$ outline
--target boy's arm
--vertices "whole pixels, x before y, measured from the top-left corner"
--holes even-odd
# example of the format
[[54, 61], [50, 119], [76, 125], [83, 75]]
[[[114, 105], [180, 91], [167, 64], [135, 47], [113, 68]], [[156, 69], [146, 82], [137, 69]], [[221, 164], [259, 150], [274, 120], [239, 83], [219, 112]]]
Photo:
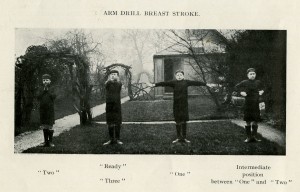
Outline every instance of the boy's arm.
[[58, 94], [58, 90], [57, 86], [52, 86], [54, 87], [50, 87], [48, 91], [52, 100], [55, 100]]
[[207, 86], [207, 84], [203, 82], [199, 81], [195, 81], [187, 80], [186, 79], [188, 86]]
[[124, 88], [123, 84], [120, 82], [119, 83], [120, 90], [121, 92], [122, 88]]
[[159, 82], [154, 84], [155, 87], [161, 86], [165, 86], [174, 87], [174, 81], [169, 81], [165, 82]]
[[50, 93], [52, 100], [55, 100], [57, 96], [58, 95], [54, 92], [56, 91], [51, 91]]
[[41, 87], [39, 88], [38, 89], [38, 90], [36, 94], [38, 100], [40, 100], [45, 93], [44, 89], [45, 88]]
[[262, 95], [264, 92], [264, 87], [261, 82], [262, 81], [258, 81], [258, 87], [259, 95]]
[[247, 80], [244, 80], [239, 83], [235, 85], [235, 91], [245, 91], [245, 86], [248, 86], [246, 84]]
[[244, 85], [245, 81], [241, 81], [241, 82], [235, 85], [235, 90], [237, 90], [241, 89]]
[[111, 82], [108, 80], [105, 82], [105, 88], [107, 91], [109, 87]]
[[245, 82], [245, 80], [241, 82], [236, 85], [235, 86], [234, 90], [237, 91], [241, 91], [240, 94], [245, 97], [247, 96], [247, 94], [243, 89], [245, 85], [246, 80]]

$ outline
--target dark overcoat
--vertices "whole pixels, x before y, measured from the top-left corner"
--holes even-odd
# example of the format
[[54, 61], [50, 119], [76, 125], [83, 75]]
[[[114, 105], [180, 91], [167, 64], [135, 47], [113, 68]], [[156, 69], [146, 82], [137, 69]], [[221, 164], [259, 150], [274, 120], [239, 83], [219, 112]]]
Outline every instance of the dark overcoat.
[[54, 101], [56, 97], [56, 96], [54, 93], [53, 89], [49, 88], [48, 90], [41, 89], [38, 93], [37, 97], [39, 101], [40, 107], [40, 124], [51, 125], [51, 126], [53, 125], [55, 121], [54, 112]]
[[241, 82], [235, 86], [238, 91], [242, 92], [246, 92], [247, 96], [245, 97], [244, 112], [244, 120], [249, 122], [250, 121], [259, 121], [261, 120], [260, 116], [259, 103], [259, 91], [263, 90], [263, 87], [261, 81], [257, 80], [252, 80], [248, 79]]
[[121, 124], [122, 122], [121, 103], [121, 93], [122, 83], [118, 81], [108, 81], [106, 84], [106, 118], [107, 124]]
[[205, 86], [206, 84], [202, 82], [186, 80], [172, 80], [174, 81], [162, 82], [156, 83], [155, 86], [168, 86], [173, 88], [173, 111], [174, 117], [176, 122], [184, 122], [189, 120], [188, 105], [188, 86]]

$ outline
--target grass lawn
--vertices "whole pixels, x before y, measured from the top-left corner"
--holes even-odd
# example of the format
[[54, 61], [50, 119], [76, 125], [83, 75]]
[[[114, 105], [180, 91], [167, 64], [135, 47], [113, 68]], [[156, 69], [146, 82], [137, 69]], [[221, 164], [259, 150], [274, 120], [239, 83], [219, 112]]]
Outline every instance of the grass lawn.
[[[133, 121], [137, 122], [146, 121], [165, 121], [174, 120], [173, 113], [173, 100], [155, 100], [153, 101], [133, 101], [127, 102], [122, 105], [122, 117], [124, 122]], [[223, 119], [229, 118], [229, 114], [222, 113], [216, 111], [216, 108], [213, 102], [209, 98], [204, 96], [204, 97], [189, 98], [189, 114], [190, 120], [195, 120], [202, 119], [200, 120], [209, 119]], [[96, 121], [106, 121], [106, 115], [104, 114], [93, 119]]]
[[108, 133], [106, 125], [101, 125], [94, 123], [89, 126], [77, 126], [67, 132], [62, 133], [60, 136], [54, 138], [55, 148], [36, 147], [27, 150], [23, 153], [29, 153], [86, 154], [175, 154], [198, 155], [285, 155], [285, 149], [277, 145], [262, 138], [262, 142], [256, 143], [244, 143], [245, 136], [244, 129], [228, 121], [221, 121], [219, 122], [194, 123], [188, 124], [188, 139], [191, 140], [191, 144], [181, 144], [183, 143], [171, 144], [172, 140], [176, 138], [175, 125], [173, 124], [145, 125], [135, 125], [129, 124], [123, 125], [121, 132], [121, 138], [125, 145], [115, 145], [103, 146], [102, 144], [108, 140]]

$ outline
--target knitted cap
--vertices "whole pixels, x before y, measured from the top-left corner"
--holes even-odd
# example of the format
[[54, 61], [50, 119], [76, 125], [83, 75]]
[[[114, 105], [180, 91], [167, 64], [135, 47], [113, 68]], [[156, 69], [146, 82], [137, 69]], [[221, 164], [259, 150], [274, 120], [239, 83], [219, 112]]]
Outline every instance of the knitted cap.
[[177, 73], [182, 73], [184, 76], [184, 71], [182, 70], [178, 70], [175, 72], [175, 76]]
[[51, 76], [48, 74], [44, 74], [42, 77], [42, 79], [51, 79]]
[[254, 68], [250, 68], [247, 70], [247, 74], [250, 72], [256, 72]]

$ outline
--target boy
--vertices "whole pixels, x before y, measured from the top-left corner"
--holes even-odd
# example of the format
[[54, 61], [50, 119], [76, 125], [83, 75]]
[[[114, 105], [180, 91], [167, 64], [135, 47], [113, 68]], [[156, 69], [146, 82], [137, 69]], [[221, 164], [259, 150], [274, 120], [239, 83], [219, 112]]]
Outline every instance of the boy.
[[[259, 96], [261, 96], [264, 92], [260, 81], [259, 80], [255, 80], [256, 76], [256, 73], [254, 68], [249, 68], [247, 71], [248, 80], [245, 80], [241, 82], [235, 86], [240, 92], [241, 90], [240, 94], [245, 97], [244, 114], [244, 119], [246, 123], [245, 129], [247, 137], [245, 141], [244, 142], [248, 143], [252, 141], [260, 141], [257, 137], [256, 139], [258, 126], [257, 123], [260, 119], [259, 100]], [[252, 131], [251, 128], [251, 121], [252, 123]]]
[[120, 140], [120, 131], [122, 122], [121, 103], [121, 98], [120, 94], [121, 92], [122, 84], [119, 79], [119, 73], [117, 70], [113, 70], [111, 71], [110, 72], [109, 77], [105, 84], [106, 92], [106, 118], [108, 129], [110, 140], [102, 145], [106, 145], [116, 143], [120, 145], [124, 144]]
[[44, 74], [42, 77], [43, 88], [39, 91], [38, 98], [38, 99], [40, 103], [40, 124], [41, 124], [40, 128], [43, 129], [44, 141], [44, 142], [43, 146], [48, 147], [54, 147], [54, 145], [52, 141], [53, 139], [53, 132], [54, 134], [53, 126], [54, 122], [55, 124], [54, 113], [54, 101], [56, 97], [56, 95], [52, 92], [54, 91], [50, 88], [51, 80], [51, 76], [48, 74]]
[[186, 122], [189, 121], [188, 106], [188, 86], [211, 86], [202, 82], [201, 82], [186, 80], [184, 78], [184, 72], [181, 70], [179, 70], [175, 72], [175, 76], [176, 80], [165, 82], [160, 82], [155, 84], [155, 87], [162, 86], [168, 86], [173, 88], [173, 114], [175, 119], [176, 125], [177, 139], [172, 142], [173, 143], [181, 142], [190, 143], [190, 141], [186, 139], [186, 131], [187, 127]]

